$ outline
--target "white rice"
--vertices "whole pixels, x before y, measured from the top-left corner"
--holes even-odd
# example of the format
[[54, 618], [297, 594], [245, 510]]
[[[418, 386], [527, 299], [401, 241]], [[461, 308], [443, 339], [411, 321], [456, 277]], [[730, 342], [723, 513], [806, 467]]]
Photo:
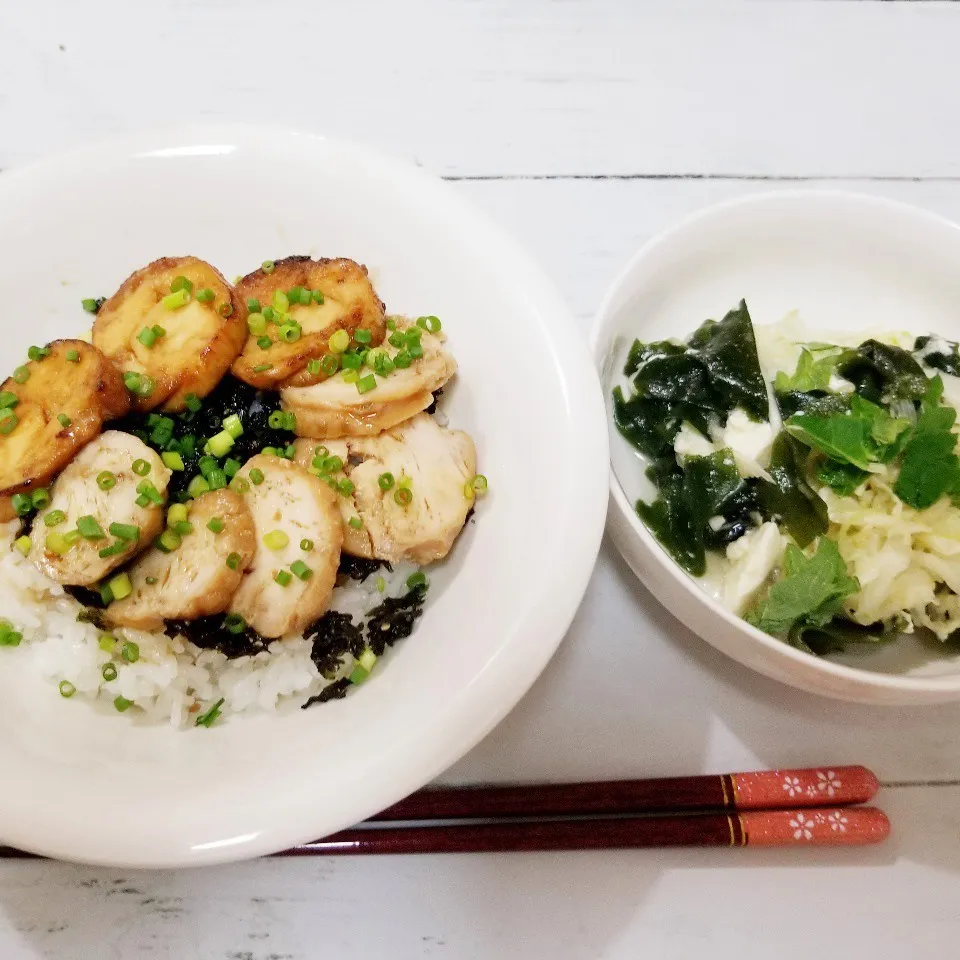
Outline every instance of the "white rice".
[[[28, 658], [32, 668], [50, 682], [51, 695], [59, 697], [58, 686], [64, 679], [75, 686], [74, 700], [100, 701], [115, 713], [113, 702], [119, 695], [137, 706], [123, 715], [153, 722], [168, 722], [176, 727], [193, 725], [195, 717], [223, 698], [223, 715], [257, 710], [272, 711], [287, 705], [297, 708], [331, 682], [321, 676], [311, 658], [312, 642], [295, 635], [272, 642], [266, 652], [230, 659], [216, 650], [201, 649], [183, 638], [125, 628], [111, 630], [112, 636], [137, 643], [140, 654], [138, 661], [129, 665], [99, 648], [101, 632], [93, 624], [78, 622], [77, 615], [84, 608], [59, 585], [42, 575], [31, 561], [11, 548], [19, 521], [0, 526], [0, 617], [24, 635], [20, 647], [0, 647], [0, 658]], [[359, 583], [342, 578], [332, 597], [331, 608], [359, 620], [386, 598], [405, 594], [407, 577], [418, 568], [400, 563], [391, 572], [383, 567]], [[117, 679], [104, 681], [101, 668], [112, 660], [117, 665]], [[348, 654], [338, 676], [350, 674], [353, 660]], [[384, 591], [376, 589], [381, 576], [385, 582]]]

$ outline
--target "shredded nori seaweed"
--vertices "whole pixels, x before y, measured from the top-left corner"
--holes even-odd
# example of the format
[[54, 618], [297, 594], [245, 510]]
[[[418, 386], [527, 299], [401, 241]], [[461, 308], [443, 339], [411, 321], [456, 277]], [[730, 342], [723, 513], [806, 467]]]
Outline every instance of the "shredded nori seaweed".
[[181, 635], [202, 649], [215, 649], [232, 659], [244, 656], [251, 656], [266, 650], [271, 641], [265, 638], [248, 626], [240, 633], [235, 634], [223, 628], [224, 614], [217, 614], [190, 620], [168, 620], [165, 625], [165, 633], [172, 638]]
[[368, 559], [352, 556], [345, 553], [341, 553], [338, 571], [338, 576], [345, 576], [356, 581], [362, 581], [382, 567], [386, 567], [387, 571], [392, 572], [392, 566], [386, 561], [375, 559]]
[[350, 680], [345, 677], [335, 681], [326, 687], [318, 694], [310, 698], [302, 705], [301, 709], [306, 709], [316, 703], [322, 703], [337, 699], [343, 699], [351, 685]]
[[334, 611], [328, 611], [304, 632], [304, 638], [313, 640], [311, 658], [321, 673], [327, 677], [333, 675], [342, 663], [343, 658], [347, 653], [359, 658], [364, 648], [362, 625], [354, 624], [352, 616]]
[[399, 640], [410, 636], [418, 618], [422, 615], [427, 589], [426, 585], [420, 585], [408, 591], [404, 596], [397, 598], [388, 598], [370, 612], [367, 622], [369, 645], [377, 656], [382, 655], [387, 646], [391, 646]]

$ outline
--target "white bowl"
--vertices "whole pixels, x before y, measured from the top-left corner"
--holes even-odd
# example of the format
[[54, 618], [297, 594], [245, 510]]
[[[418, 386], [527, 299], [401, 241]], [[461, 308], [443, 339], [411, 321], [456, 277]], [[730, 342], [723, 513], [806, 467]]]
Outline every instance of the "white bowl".
[[956, 225], [910, 206], [870, 197], [834, 192], [796, 191], [755, 196], [711, 207], [650, 241], [633, 257], [602, 302], [593, 331], [594, 350], [607, 402], [612, 464], [609, 527], [613, 539], [636, 575], [677, 618], [722, 652], [761, 673], [800, 688], [840, 699], [879, 704], [932, 703], [960, 699], [960, 655], [938, 652], [910, 637], [877, 651], [826, 660], [807, 655], [751, 627], [712, 598], [672, 560], [638, 518], [633, 506], [644, 490], [639, 456], [612, 426], [610, 392], [632, 341], [686, 336], [707, 317], [718, 318], [745, 297], [755, 324], [774, 323], [795, 309], [813, 330], [903, 329], [917, 333], [935, 332], [960, 341], [960, 230]]
[[79, 299], [110, 293], [135, 268], [161, 255], [198, 254], [232, 277], [267, 259], [291, 254], [342, 255], [366, 263], [388, 310], [441, 316], [461, 368], [444, 407], [452, 423], [472, 433], [492, 489], [447, 562], [434, 571], [425, 615], [412, 637], [398, 645], [372, 679], [341, 702], [234, 719], [205, 731], [139, 726], [124, 717], [61, 698], [31, 671], [21, 649], [0, 652], [0, 836], [3, 842], [45, 854], [102, 864], [158, 866], [212, 863], [269, 853], [358, 822], [423, 785], [466, 752], [504, 717], [540, 673], [565, 633], [588, 582], [604, 526], [608, 453], [602, 399], [587, 347], [556, 290], [524, 252], [452, 188], [417, 168], [344, 143], [268, 129], [207, 128], [117, 139], [0, 176], [0, 301], [3, 305], [2, 369], [20, 363], [28, 344], [80, 332], [90, 325]]

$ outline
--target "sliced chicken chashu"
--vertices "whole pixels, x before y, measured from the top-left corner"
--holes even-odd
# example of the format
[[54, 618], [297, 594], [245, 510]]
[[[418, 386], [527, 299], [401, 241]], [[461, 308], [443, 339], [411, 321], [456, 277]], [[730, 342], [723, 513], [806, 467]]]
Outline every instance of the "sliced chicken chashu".
[[[157, 453], [134, 436], [117, 431], [107, 431], [86, 446], [62, 472], [52, 486], [50, 505], [38, 514], [32, 526], [30, 556], [42, 573], [62, 584], [87, 586], [95, 583], [149, 545], [164, 525], [164, 504], [137, 505], [136, 500], [143, 495], [136, 488], [150, 484], [161, 500], [165, 498], [170, 472]], [[92, 518], [102, 535], [93, 537], [75, 535], [81, 518]], [[128, 539], [111, 532], [111, 524], [121, 524], [137, 530], [137, 537]], [[151, 467], [145, 475], [134, 474], [133, 466], [136, 461], [143, 461]], [[62, 521], [48, 527], [46, 519], [55, 510], [66, 515]], [[114, 547], [117, 551], [101, 558], [100, 552]], [[68, 546], [61, 541], [64, 535], [75, 540]]]
[[[343, 460], [344, 470], [338, 474], [327, 474], [337, 480], [346, 475], [355, 487], [351, 494], [337, 498], [344, 529], [344, 551], [351, 555], [397, 562], [405, 560], [425, 565], [446, 556], [463, 526], [473, 501], [465, 495], [465, 486], [476, 474], [476, 452], [471, 438], [465, 433], [443, 428], [428, 414], [421, 414], [375, 438], [353, 438], [323, 445]], [[296, 460], [314, 471], [314, 441], [298, 440]], [[401, 482], [408, 486], [411, 501], [405, 506], [397, 502], [396, 494]], [[393, 476], [393, 484], [386, 492], [380, 486], [380, 477], [387, 473]], [[349, 524], [354, 517], [361, 527]]]
[[[335, 494], [328, 485], [293, 462], [273, 456], [260, 454], [249, 459], [238, 474], [251, 482], [245, 501], [252, 515], [256, 536], [256, 549], [252, 562], [232, 600], [231, 611], [241, 615], [252, 628], [265, 637], [274, 638], [301, 632], [326, 611], [335, 584], [343, 537], [341, 521]], [[263, 474], [262, 482], [254, 483], [249, 477], [255, 469]], [[311, 549], [303, 550], [302, 541], [310, 541]]]
[[[215, 267], [195, 257], [162, 258], [133, 273], [99, 310], [93, 328], [93, 343], [125, 372], [133, 372], [149, 378], [153, 383], [134, 395], [134, 404], [141, 412], [160, 407], [167, 412], [183, 410], [189, 393], [204, 398], [228, 371], [247, 338], [246, 305]], [[178, 294], [187, 303], [171, 308], [165, 304], [175, 280], [183, 276], [193, 287]], [[200, 299], [200, 291], [211, 291], [213, 299]]]
[[[442, 336], [424, 332], [421, 337], [422, 355], [405, 368], [397, 368], [384, 378], [364, 367], [360, 376], [375, 376], [376, 386], [367, 392], [359, 393], [357, 384], [345, 381], [343, 371], [323, 383], [308, 387], [291, 387], [281, 391], [282, 409], [295, 413], [297, 435], [322, 440], [346, 437], [367, 437], [374, 436], [411, 418], [431, 405], [434, 392], [447, 383], [456, 371], [456, 361], [443, 345]], [[385, 341], [380, 348], [393, 360], [401, 350]], [[406, 329], [409, 324], [398, 324], [398, 329]]]
[[[236, 287], [245, 304], [249, 299], [256, 299], [261, 306], [274, 308], [274, 295], [279, 292], [286, 296], [290, 290], [320, 291], [305, 304], [289, 297], [286, 313], [300, 327], [300, 336], [293, 342], [286, 342], [280, 335], [281, 323], [268, 323], [265, 334], [251, 332], [232, 369], [234, 376], [260, 389], [277, 389], [282, 386], [303, 386], [324, 381], [327, 375], [320, 371], [312, 373], [306, 368], [309, 361], [322, 359], [328, 352], [328, 339], [340, 328], [351, 334], [361, 328], [370, 332], [372, 345], [380, 345], [385, 335], [384, 307], [370, 281], [364, 266], [345, 258], [315, 260], [302, 256], [293, 256], [276, 262], [271, 274], [258, 269], [242, 279]], [[259, 342], [265, 337], [271, 341], [268, 347]]]
[[[320, 444], [313, 440], [302, 438], [295, 441], [295, 452], [294, 462], [315, 475], [328, 477], [335, 483], [348, 479], [350, 470], [348, 440], [331, 440]], [[364, 525], [358, 511], [353, 493], [344, 494], [338, 490], [337, 503], [341, 518], [343, 531], [343, 551], [352, 556], [374, 559], [374, 555], [369, 533]], [[344, 465], [341, 470], [324, 472], [319, 464], [324, 458], [338, 456]]]
[[105, 615], [113, 625], [149, 630], [161, 629], [165, 620], [188, 620], [227, 611], [255, 552], [256, 542], [253, 518], [242, 497], [233, 491], [222, 489], [201, 495], [193, 503], [188, 516], [194, 531], [184, 535], [180, 546], [168, 554], [153, 546], [128, 570], [133, 590], [128, 597], [111, 605]]
[[105, 421], [124, 415], [129, 409], [129, 398], [120, 373], [98, 349], [80, 340], [57, 340], [48, 345], [49, 356], [25, 364], [17, 378], [10, 377], [0, 387], [2, 410], [10, 411], [0, 423], [5, 431], [14, 417], [14, 427], [0, 434], [0, 518], [12, 519], [13, 513], [9, 498], [13, 494], [44, 486], [91, 440], [100, 433]]

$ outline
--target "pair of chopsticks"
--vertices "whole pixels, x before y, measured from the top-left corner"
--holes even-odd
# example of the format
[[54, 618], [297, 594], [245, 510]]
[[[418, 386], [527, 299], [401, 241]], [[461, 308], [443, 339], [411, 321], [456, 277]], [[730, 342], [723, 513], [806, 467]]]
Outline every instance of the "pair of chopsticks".
[[694, 846], [852, 846], [879, 843], [887, 838], [891, 827], [885, 814], [877, 808], [857, 806], [873, 798], [879, 786], [874, 774], [862, 766], [840, 766], [692, 777], [523, 786], [495, 786], [427, 789], [414, 794], [357, 827], [285, 851], [283, 855], [337, 855], [543, 851]]
[[[420, 790], [357, 827], [284, 851], [283, 855], [408, 854], [578, 850], [651, 847], [856, 846], [883, 842], [891, 832], [889, 822], [882, 810], [857, 805], [872, 799], [880, 786], [874, 774], [862, 766], [841, 766], [690, 777], [565, 784], [444, 788]], [[0, 847], [0, 857], [31, 856], [15, 849]]]

